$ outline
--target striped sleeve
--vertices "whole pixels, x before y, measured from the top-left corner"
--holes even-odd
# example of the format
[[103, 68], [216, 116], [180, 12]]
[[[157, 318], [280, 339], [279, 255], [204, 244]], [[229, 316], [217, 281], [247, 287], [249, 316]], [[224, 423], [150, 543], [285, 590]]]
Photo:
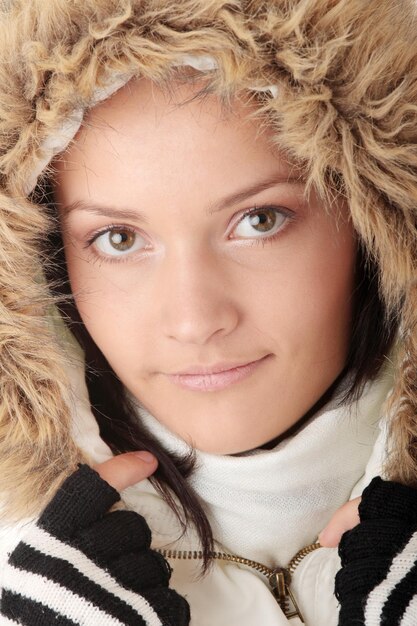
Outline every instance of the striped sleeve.
[[2, 573], [2, 584], [0, 606], [0, 625], [17, 624], [29, 626], [72, 626], [76, 625], [99, 626], [188, 626], [190, 617], [188, 603], [168, 586], [171, 570], [162, 556], [150, 549], [150, 532], [144, 518], [132, 511], [122, 510], [108, 512], [111, 506], [120, 499], [120, 495], [93, 470], [86, 465], [80, 465], [78, 470], [67, 479], [39, 519], [12, 552]]
[[359, 509], [360, 524], [343, 535], [339, 548], [342, 566], [336, 577], [336, 595], [340, 603], [339, 626], [352, 626], [360, 624], [364, 626], [417, 626], [417, 491], [397, 483], [385, 481], [377, 476], [364, 491]]

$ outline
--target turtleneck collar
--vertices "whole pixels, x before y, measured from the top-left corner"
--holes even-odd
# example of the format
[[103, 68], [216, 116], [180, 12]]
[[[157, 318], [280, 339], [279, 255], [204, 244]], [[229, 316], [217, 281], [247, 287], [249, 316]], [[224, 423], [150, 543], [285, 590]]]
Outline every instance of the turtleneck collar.
[[[238, 456], [216, 455], [196, 450], [196, 467], [189, 480], [205, 507], [216, 542], [226, 551], [259, 561], [269, 566], [284, 565], [303, 547], [313, 542], [336, 509], [349, 499], [352, 489], [363, 475], [377, 437], [382, 406], [393, 382], [387, 374], [372, 384], [368, 384], [358, 403], [338, 407], [333, 399], [315, 415], [294, 435], [282, 441], [272, 450], [259, 449]], [[185, 455], [190, 449], [187, 443], [171, 432], [146, 411], [144, 407], [136, 403], [139, 417], [149, 432], [169, 451]], [[159, 531], [165, 526], [160, 515], [158, 522]], [[196, 549], [195, 544], [185, 547]], [[161, 534], [169, 533], [166, 528]]]
[[[287, 438], [270, 450], [257, 450], [237, 456], [217, 455], [196, 451], [196, 468], [189, 480], [203, 503], [213, 530], [216, 541], [224, 550], [256, 560], [270, 566], [285, 565], [299, 549], [314, 541], [335, 510], [348, 499], [354, 486], [363, 475], [378, 433], [378, 423], [382, 415], [382, 405], [392, 385], [392, 372], [387, 368], [374, 383], [368, 384], [358, 403], [338, 407], [333, 399], [327, 404], [292, 436]], [[82, 360], [77, 367], [69, 368], [71, 387], [69, 403], [73, 418], [72, 425], [73, 438], [92, 463], [99, 463], [113, 456], [110, 449], [100, 436], [98, 425], [91, 411], [84, 376], [84, 367]], [[127, 503], [145, 516], [153, 532], [155, 545], [165, 545], [182, 535], [175, 516], [149, 482], [145, 481], [130, 488], [123, 493]], [[188, 454], [189, 446], [160, 423], [142, 407], [136, 403], [139, 418], [168, 451]], [[199, 548], [192, 532], [183, 537], [181, 548]]]

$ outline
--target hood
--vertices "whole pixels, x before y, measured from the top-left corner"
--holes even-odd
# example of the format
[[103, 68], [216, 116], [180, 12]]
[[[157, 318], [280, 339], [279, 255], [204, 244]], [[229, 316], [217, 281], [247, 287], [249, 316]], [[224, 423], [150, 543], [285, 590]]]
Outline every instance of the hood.
[[158, 82], [168, 79], [175, 65], [189, 64], [206, 74], [210, 90], [227, 100], [242, 89], [257, 90], [261, 116], [274, 127], [277, 144], [303, 165], [306, 180], [330, 201], [333, 190], [346, 196], [357, 233], [380, 268], [380, 289], [390, 314], [400, 317], [400, 348], [396, 364], [396, 380], [391, 399], [391, 477], [417, 485], [416, 436], [417, 388], [416, 384], [417, 252], [417, 31], [415, 2], [411, 0], [186, 0], [175, 2], [147, 0], [6, 0], [0, 4], [0, 253], [1, 317], [0, 492], [5, 495], [7, 515], [25, 514], [44, 503], [83, 456], [72, 439], [67, 377], [68, 347], [52, 311], [53, 300], [43, 279], [42, 241], [49, 227], [47, 213], [30, 196], [37, 183], [51, 175], [50, 160], [70, 143], [82, 122], [84, 112], [134, 77], [144, 76]]

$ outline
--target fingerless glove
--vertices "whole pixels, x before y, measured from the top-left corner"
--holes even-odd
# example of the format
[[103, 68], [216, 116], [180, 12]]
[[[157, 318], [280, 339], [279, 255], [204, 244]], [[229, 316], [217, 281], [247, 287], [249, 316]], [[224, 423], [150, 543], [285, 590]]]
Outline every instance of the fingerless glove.
[[339, 547], [342, 566], [336, 577], [335, 593], [340, 603], [339, 626], [417, 626], [417, 491], [409, 487], [376, 477], [364, 491], [359, 508], [360, 524], [343, 535]]
[[67, 479], [42, 514], [36, 525], [32, 527], [10, 555], [6, 568], [2, 575], [3, 584], [1, 592], [0, 624], [23, 624], [27, 626], [71, 626], [82, 624], [86, 626], [185, 626], [189, 624], [190, 616], [188, 603], [173, 590], [168, 588], [171, 568], [161, 555], [150, 549], [151, 533], [143, 517], [133, 511], [125, 510], [108, 511], [113, 504], [120, 500], [120, 494], [87, 465], [80, 465], [78, 470]]

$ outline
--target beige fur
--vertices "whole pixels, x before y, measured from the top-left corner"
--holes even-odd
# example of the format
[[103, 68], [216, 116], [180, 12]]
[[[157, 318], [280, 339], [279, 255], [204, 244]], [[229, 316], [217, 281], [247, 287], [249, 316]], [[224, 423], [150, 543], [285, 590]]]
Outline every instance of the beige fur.
[[11, 0], [0, 5], [0, 271], [1, 308], [0, 327], [0, 492], [7, 502], [2, 514], [12, 519], [38, 510], [82, 456], [71, 441], [69, 412], [65, 400], [65, 353], [46, 314], [52, 302], [42, 282], [39, 243], [49, 225], [41, 210], [26, 198], [27, 182], [40, 162], [44, 143], [76, 109], [91, 107], [93, 94], [115, 72], [135, 73], [160, 82], [169, 80], [173, 63], [183, 54], [209, 54], [217, 60], [219, 69], [208, 74], [208, 87], [227, 102], [236, 92], [258, 85], [278, 84], [279, 96], [258, 95], [260, 119], [274, 127], [276, 143], [303, 167], [308, 181], [328, 200], [341, 193], [349, 200], [354, 225], [381, 269], [381, 288], [390, 312], [401, 316], [402, 346], [395, 389], [392, 398], [391, 455], [388, 465], [391, 476], [417, 486], [416, 284], [417, 248], [417, 28], [415, 0], [180, 0]]

